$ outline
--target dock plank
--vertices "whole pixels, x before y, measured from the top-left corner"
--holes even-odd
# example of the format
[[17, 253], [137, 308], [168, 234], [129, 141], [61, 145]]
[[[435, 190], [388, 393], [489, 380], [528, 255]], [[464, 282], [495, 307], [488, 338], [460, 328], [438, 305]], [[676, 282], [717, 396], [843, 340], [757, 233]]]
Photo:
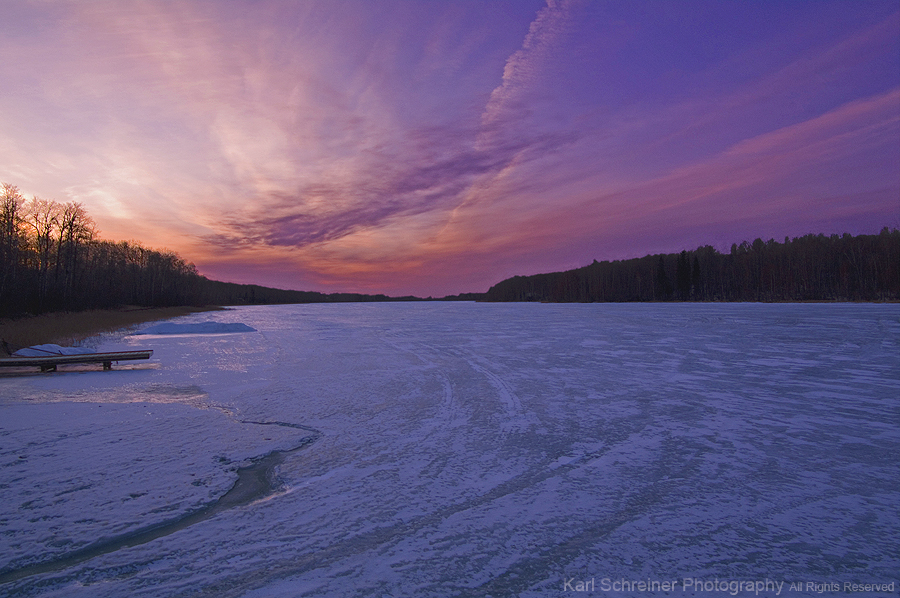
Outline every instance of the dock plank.
[[154, 350], [137, 350], [132, 351], [93, 353], [70, 355], [53, 355], [34, 357], [16, 357], [0, 358], [0, 367], [38, 367], [43, 371], [55, 371], [58, 365], [92, 363], [102, 363], [105, 370], [111, 369], [113, 362], [132, 360], [138, 360], [149, 359]]

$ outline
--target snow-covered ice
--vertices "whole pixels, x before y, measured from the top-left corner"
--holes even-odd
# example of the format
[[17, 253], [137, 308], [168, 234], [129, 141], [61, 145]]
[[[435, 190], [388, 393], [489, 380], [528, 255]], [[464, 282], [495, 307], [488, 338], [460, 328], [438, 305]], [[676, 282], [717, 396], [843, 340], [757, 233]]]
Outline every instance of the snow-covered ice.
[[[106, 372], [89, 366], [66, 373], [4, 375], [0, 382], [0, 577], [38, 562], [51, 563], [90, 545], [184, 517], [221, 497], [235, 481], [237, 469], [264, 455], [285, 452], [273, 493], [154, 539], [0, 585], [0, 596], [231, 596], [249, 598], [309, 596], [572, 596], [566, 581], [594, 580], [595, 595], [731, 595], [684, 588], [683, 580], [784, 581], [782, 596], [828, 596], [805, 583], [894, 583], [893, 593], [855, 592], [857, 596], [896, 595], [900, 565], [900, 304], [489, 304], [436, 302], [248, 307], [181, 318], [170, 324], [243, 323], [255, 331], [238, 334], [169, 333], [102, 338], [98, 351], [154, 349], [152, 359]], [[679, 581], [671, 592], [600, 591], [604, 581]]]
[[224, 322], [207, 321], [198, 323], [182, 323], [166, 322], [150, 326], [134, 333], [136, 335], [164, 335], [187, 334], [213, 334], [255, 332], [255, 329], [243, 323], [237, 322]]

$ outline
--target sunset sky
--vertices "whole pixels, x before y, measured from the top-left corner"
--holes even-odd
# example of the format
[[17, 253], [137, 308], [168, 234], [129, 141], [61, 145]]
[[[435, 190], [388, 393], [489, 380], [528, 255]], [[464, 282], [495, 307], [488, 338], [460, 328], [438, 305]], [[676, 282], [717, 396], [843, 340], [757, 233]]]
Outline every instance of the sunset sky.
[[900, 227], [900, 11], [896, 0], [673, 1], [595, 1], [183, 0], [161, 1], [26, 0], [0, 2], [0, 181], [17, 185], [26, 196], [83, 203], [104, 238], [175, 250], [210, 278], [295, 289], [437, 296], [482, 290], [508, 276], [569, 269], [590, 263], [712, 245], [727, 252], [732, 242], [819, 233], [877, 233], [883, 226]]

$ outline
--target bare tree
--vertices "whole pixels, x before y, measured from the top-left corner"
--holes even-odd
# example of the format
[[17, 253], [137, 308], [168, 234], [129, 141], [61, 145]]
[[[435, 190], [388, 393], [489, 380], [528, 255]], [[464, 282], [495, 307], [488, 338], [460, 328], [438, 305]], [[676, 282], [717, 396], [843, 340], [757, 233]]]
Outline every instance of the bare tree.
[[3, 182], [0, 186], [0, 309], [9, 303], [9, 295], [12, 290], [16, 286], [20, 256], [20, 246], [22, 242], [20, 231], [23, 221], [22, 206], [24, 202], [24, 198], [16, 186]]
[[34, 196], [25, 205], [25, 217], [24, 221], [29, 233], [33, 254], [36, 260], [39, 283], [38, 293], [39, 299], [39, 306], [42, 310], [46, 303], [49, 279], [49, 272], [55, 233], [58, 229], [61, 210], [59, 204], [52, 200], [46, 200]]
[[81, 204], [73, 201], [59, 206], [57, 217], [57, 228], [55, 280], [66, 303], [71, 298], [75, 285], [75, 278], [78, 271], [79, 251], [81, 247], [95, 238], [97, 231], [95, 224]]

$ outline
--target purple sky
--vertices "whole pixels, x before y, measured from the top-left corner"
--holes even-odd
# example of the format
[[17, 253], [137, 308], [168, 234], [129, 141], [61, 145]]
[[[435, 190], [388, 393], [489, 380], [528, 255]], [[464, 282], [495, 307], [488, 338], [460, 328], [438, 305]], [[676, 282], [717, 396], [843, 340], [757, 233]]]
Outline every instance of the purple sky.
[[211, 278], [307, 290], [432, 295], [484, 290], [504, 278], [711, 244], [724, 251], [734, 242], [818, 233], [875, 233], [884, 226], [900, 227], [900, 12], [896, 0], [544, 2], [528, 1], [184, 1], [37, 1], [0, 3], [0, 181], [17, 185], [28, 196], [83, 203], [106, 239], [134, 239], [149, 247], [173, 249]]

